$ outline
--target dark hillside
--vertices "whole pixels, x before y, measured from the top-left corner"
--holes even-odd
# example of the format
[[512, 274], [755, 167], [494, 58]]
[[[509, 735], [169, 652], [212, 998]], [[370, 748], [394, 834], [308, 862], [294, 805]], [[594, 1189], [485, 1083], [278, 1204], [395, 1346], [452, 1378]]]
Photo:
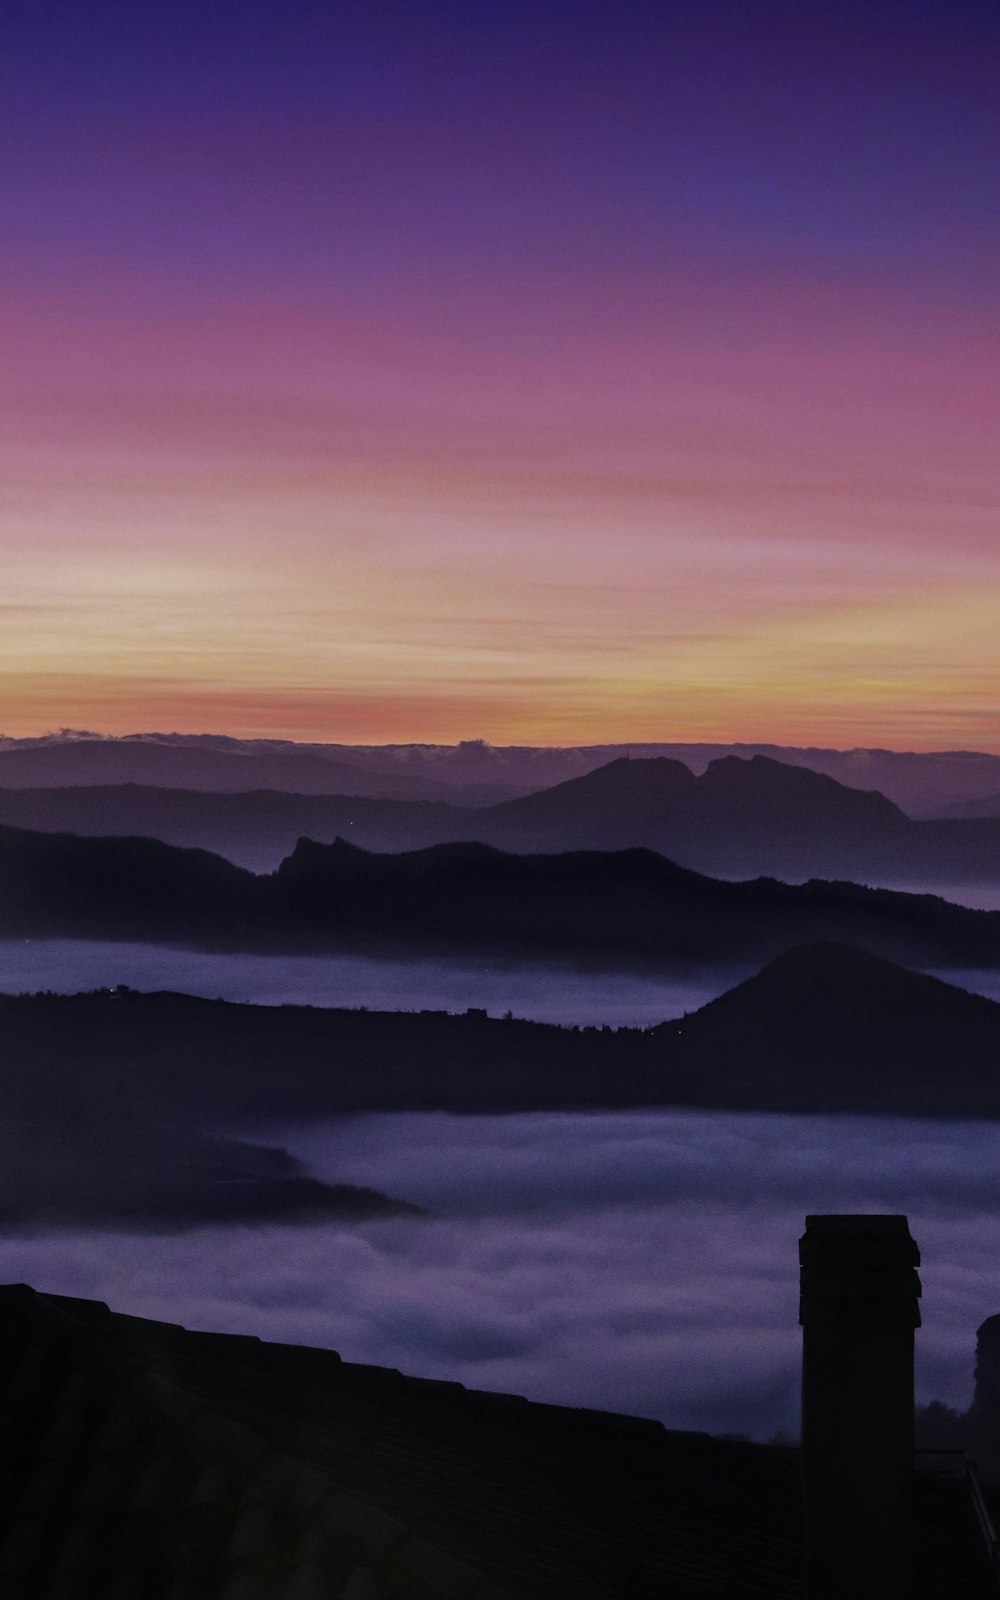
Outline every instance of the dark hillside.
[[[216, 851], [258, 872], [272, 871], [300, 837], [331, 844], [338, 835], [365, 849], [393, 853], [460, 841], [476, 841], [517, 853], [550, 854], [582, 850], [652, 849], [694, 870], [722, 877], [776, 876], [787, 879], [828, 877], [883, 884], [934, 882], [1000, 882], [1000, 819], [914, 821], [880, 793], [849, 787], [807, 768], [757, 756], [715, 760], [699, 778], [680, 762], [665, 758], [616, 760], [547, 789], [499, 804], [473, 806], [434, 799], [390, 798], [343, 793], [288, 793], [276, 785], [226, 793], [135, 784], [17, 789], [0, 787], [0, 824], [95, 835], [134, 834]], [[250, 757], [227, 756], [240, 767], [244, 780], [251, 771]]]
[[736, 1105], [750, 1091], [759, 1106], [777, 1110], [906, 1112], [918, 1115], [995, 1115], [1000, 1098], [1000, 1008], [994, 1002], [844, 945], [819, 944], [790, 950], [753, 977], [677, 1023], [665, 1023], [654, 1031], [684, 1064], [688, 1091], [724, 1106]]
[[740, 1110], [869, 1112], [1000, 1118], [1000, 1005], [854, 950], [822, 944], [789, 952], [725, 995], [691, 1015], [646, 1030], [576, 1029], [470, 1014], [374, 1012], [238, 1005], [173, 994], [100, 993], [76, 996], [0, 997], [0, 1035], [5, 1042], [0, 1088], [0, 1109], [7, 1123], [57, 1121], [88, 1141], [110, 1128], [184, 1125], [226, 1132], [274, 1121], [383, 1110], [522, 1111], [564, 1107], [699, 1106]]
[[367, 853], [341, 840], [327, 847], [303, 839], [274, 875], [259, 878], [205, 852], [180, 850], [150, 840], [80, 838], [0, 828], [0, 937], [144, 940], [207, 949], [279, 952], [345, 951], [402, 954], [491, 954], [525, 962], [566, 962], [638, 971], [695, 964], [764, 962], [795, 944], [823, 940], [851, 943], [905, 964], [936, 967], [1000, 965], [1000, 914], [969, 910], [938, 899], [819, 881], [793, 887], [768, 878], [730, 884], [687, 870], [648, 850], [519, 856], [482, 845], [446, 845], [395, 856]]

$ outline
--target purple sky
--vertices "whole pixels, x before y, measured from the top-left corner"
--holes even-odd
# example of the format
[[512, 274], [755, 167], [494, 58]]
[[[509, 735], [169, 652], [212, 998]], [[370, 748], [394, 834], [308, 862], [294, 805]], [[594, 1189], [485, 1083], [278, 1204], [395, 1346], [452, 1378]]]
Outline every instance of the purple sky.
[[154, 726], [361, 740], [484, 737], [529, 742], [685, 737], [924, 747], [1000, 746], [995, 688], [1000, 552], [996, 541], [1000, 19], [991, 0], [721, 0], [710, 5], [424, 1], [420, 4], [77, 4], [8, 0], [0, 78], [3, 161], [2, 630], [6, 733], [66, 724], [120, 732]]

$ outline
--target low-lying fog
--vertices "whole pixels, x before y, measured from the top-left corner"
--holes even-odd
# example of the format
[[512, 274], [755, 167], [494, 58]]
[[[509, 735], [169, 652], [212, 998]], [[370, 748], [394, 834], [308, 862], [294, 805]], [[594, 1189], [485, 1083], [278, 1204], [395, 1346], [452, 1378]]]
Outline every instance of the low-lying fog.
[[15, 993], [49, 990], [67, 994], [126, 983], [139, 990], [168, 990], [235, 1001], [394, 1010], [434, 1009], [463, 1012], [470, 1006], [484, 1007], [494, 1016], [511, 1009], [518, 1017], [567, 1024], [648, 1025], [695, 1009], [750, 974], [750, 968], [726, 967], [653, 979], [618, 973], [516, 967], [491, 962], [391, 961], [350, 957], [312, 956], [293, 957], [213, 954], [142, 944], [56, 940], [48, 941], [0, 941], [0, 992]]
[[[426, 1206], [432, 1218], [343, 1226], [215, 1227], [174, 1235], [37, 1232], [0, 1238], [0, 1280], [104, 1299], [116, 1309], [213, 1328], [334, 1347], [347, 1357], [539, 1398], [660, 1416], [671, 1425], [767, 1435], [798, 1426], [797, 1241], [806, 1211], [904, 1210], [923, 1252], [924, 1326], [918, 1335], [918, 1394], [964, 1407], [970, 1398], [976, 1326], [1000, 1307], [1000, 1127], [893, 1120], [639, 1112], [460, 1118], [436, 1115], [369, 1117], [310, 1127], [243, 1130], [290, 1148], [320, 1177], [369, 1185]], [[150, 946], [70, 941], [0, 942], [0, 990], [72, 992], [122, 983], [244, 1001], [463, 1011], [470, 1005], [561, 1023], [647, 1024], [696, 1008], [748, 974], [733, 967], [651, 980], [628, 975], [452, 963], [212, 955]], [[1000, 972], [942, 972], [946, 979], [1000, 1000]]]
[[748, 1431], [761, 1438], [798, 1424], [797, 1240], [807, 1211], [904, 1211], [923, 1253], [924, 1326], [918, 1334], [918, 1392], [964, 1408], [970, 1398], [976, 1326], [1000, 1307], [1000, 1130], [990, 1125], [854, 1118], [639, 1112], [459, 1118], [438, 1114], [367, 1117], [316, 1126], [266, 1130], [325, 1177], [369, 1183], [427, 1206], [432, 1218], [340, 1226], [207, 1229], [182, 1235], [36, 1234], [0, 1239], [0, 1279], [105, 1300], [121, 1311], [336, 1348], [347, 1358], [537, 1398], [658, 1416], [677, 1427]]
[[[392, 961], [353, 957], [214, 954], [144, 944], [59, 940], [0, 941], [0, 992], [19, 993], [46, 990], [67, 994], [126, 983], [139, 990], [170, 990], [213, 998], [272, 1005], [291, 1004], [395, 1010], [435, 1009], [458, 1012], [480, 1005], [497, 1017], [510, 1009], [518, 1017], [561, 1024], [646, 1026], [696, 1009], [750, 975], [751, 967], [721, 966], [653, 978], [623, 973], [504, 965], [496, 962]], [[951, 969], [938, 972], [944, 980], [1000, 1001], [1000, 970]]]

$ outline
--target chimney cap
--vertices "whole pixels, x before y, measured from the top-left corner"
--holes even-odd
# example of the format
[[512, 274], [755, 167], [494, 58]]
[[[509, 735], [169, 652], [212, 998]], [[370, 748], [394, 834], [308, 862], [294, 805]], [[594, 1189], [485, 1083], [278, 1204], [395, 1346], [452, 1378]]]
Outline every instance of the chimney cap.
[[909, 1231], [908, 1220], [904, 1215], [878, 1214], [807, 1215], [806, 1230], [799, 1243], [801, 1271], [800, 1322], [842, 1313], [907, 1315], [917, 1327], [920, 1321], [917, 1303], [922, 1291], [916, 1268], [920, 1265], [920, 1252]]
[[903, 1214], [854, 1213], [850, 1214], [807, 1214], [805, 1221], [807, 1234], [820, 1234], [828, 1236], [903, 1236], [911, 1240], [907, 1216]]

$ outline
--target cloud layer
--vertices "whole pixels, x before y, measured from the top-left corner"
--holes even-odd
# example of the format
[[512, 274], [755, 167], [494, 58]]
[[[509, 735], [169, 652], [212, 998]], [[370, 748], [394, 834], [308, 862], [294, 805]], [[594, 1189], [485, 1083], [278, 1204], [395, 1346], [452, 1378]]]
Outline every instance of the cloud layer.
[[[751, 975], [750, 967], [714, 967], [684, 974], [665, 972], [661, 977], [507, 965], [497, 962], [393, 961], [339, 956], [299, 957], [216, 954], [150, 945], [74, 940], [0, 941], [0, 993], [74, 993], [126, 983], [142, 991], [164, 990], [264, 1005], [366, 1006], [383, 1010], [437, 1009], [460, 1012], [471, 1006], [484, 1007], [495, 1017], [511, 1009], [516, 1017], [565, 1025], [648, 1026], [698, 1008]], [[958, 986], [1000, 1001], [1000, 972], [972, 969], [938, 974]], [[966, 887], [965, 902], [958, 890], [948, 897], [959, 903], [996, 900], [998, 891]]]
[[346, 1357], [568, 1404], [588, 1404], [661, 1417], [673, 1426], [769, 1433], [798, 1424], [797, 1240], [807, 1210], [905, 1210], [923, 1253], [924, 1325], [918, 1337], [918, 1392], [964, 1406], [969, 1398], [976, 1325], [1000, 1307], [1000, 1140], [992, 1127], [856, 1119], [632, 1114], [628, 1115], [456, 1119], [437, 1115], [358, 1119], [322, 1129], [279, 1131], [320, 1175], [376, 1183], [435, 1209], [431, 1222], [396, 1221], [359, 1227], [206, 1230], [181, 1237], [137, 1237], [124, 1234], [10, 1237], [0, 1242], [0, 1278], [105, 1299], [118, 1310], [336, 1348]]

